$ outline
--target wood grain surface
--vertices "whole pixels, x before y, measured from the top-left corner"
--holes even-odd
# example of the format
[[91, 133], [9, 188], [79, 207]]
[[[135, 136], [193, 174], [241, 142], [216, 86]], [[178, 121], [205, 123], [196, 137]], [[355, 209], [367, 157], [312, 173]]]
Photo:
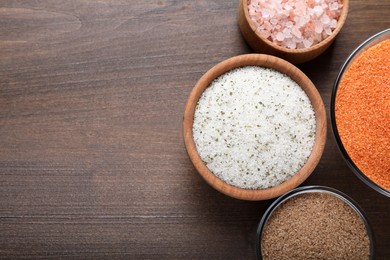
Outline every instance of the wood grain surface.
[[[143, 1], [107, 0], [92, 1], [88, 0], [47, 1], [1, 0], [0, 5], [0, 258], [143, 259], [255, 259], [255, 229], [262, 215], [272, 201], [252, 202], [233, 199], [214, 190], [197, 174], [186, 153], [182, 133], [182, 124], [185, 102], [193, 86], [206, 71], [219, 62], [233, 56], [252, 52], [241, 36], [237, 22], [238, 1], [147, 0]], [[390, 0], [351, 0], [348, 19], [333, 45], [317, 59], [299, 66], [316, 85], [324, 101], [328, 116], [332, 85], [344, 60], [367, 37], [390, 26]], [[377, 259], [390, 259], [390, 199], [370, 189], [357, 178], [347, 166], [336, 147], [328, 119], [328, 138], [324, 153], [319, 165], [303, 185], [323, 185], [336, 188], [352, 197], [365, 211], [375, 234]]]

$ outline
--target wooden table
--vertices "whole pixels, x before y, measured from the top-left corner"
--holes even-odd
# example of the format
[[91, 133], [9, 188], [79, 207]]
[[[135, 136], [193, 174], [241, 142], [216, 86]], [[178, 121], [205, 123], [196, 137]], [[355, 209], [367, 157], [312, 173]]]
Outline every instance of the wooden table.
[[[233, 199], [219, 193], [207, 185], [194, 169], [186, 153], [182, 136], [182, 120], [185, 101], [194, 84], [210, 67], [229, 57], [252, 52], [243, 39], [238, 28], [236, 14], [239, 1], [189, 1], [157, 0], [135, 1], [112, 0], [26, 1], [2, 0], [0, 7], [0, 258], [43, 258], [110, 259], [114, 258], [151, 259], [255, 259], [255, 230], [261, 216], [272, 201], [249, 202]], [[322, 95], [328, 114], [332, 86], [341, 65], [351, 52], [366, 38], [390, 26], [390, 0], [351, 0], [349, 17], [335, 43], [318, 59], [299, 66], [312, 80]], [[337, 148], [328, 118], [328, 137], [325, 152], [317, 168], [304, 185], [325, 185], [341, 190], [358, 202], [367, 215], [375, 232], [377, 259], [390, 259], [390, 199], [369, 188], [358, 179], [347, 166]]]

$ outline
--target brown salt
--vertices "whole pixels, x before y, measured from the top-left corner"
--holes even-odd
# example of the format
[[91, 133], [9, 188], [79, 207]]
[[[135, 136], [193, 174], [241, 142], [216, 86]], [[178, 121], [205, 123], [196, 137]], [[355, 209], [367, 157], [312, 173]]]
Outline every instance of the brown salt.
[[365, 225], [361, 217], [346, 202], [331, 194], [324, 192], [317, 192], [298, 195], [282, 203], [272, 214], [266, 224], [261, 241], [261, 252], [263, 259], [356, 259], [369, 259], [370, 251], [370, 243]]

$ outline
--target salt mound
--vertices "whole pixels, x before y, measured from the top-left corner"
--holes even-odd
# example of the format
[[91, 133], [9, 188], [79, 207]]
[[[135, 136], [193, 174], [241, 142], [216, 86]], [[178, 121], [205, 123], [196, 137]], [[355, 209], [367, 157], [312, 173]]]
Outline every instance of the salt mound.
[[256, 30], [259, 34], [280, 46], [292, 49], [308, 48], [320, 42], [330, 36], [336, 27], [343, 6], [340, 0], [248, 0], [248, 9], [250, 18], [257, 26]]
[[203, 93], [199, 100], [195, 111], [193, 125], [193, 135], [197, 150], [201, 158], [211, 172], [226, 183], [238, 187], [248, 189], [263, 189], [273, 187], [289, 179], [299, 171], [306, 162], [314, 145], [316, 124], [314, 111], [308, 97], [300, 86], [288, 76], [272, 69], [253, 66], [248, 66], [232, 70], [215, 79]]

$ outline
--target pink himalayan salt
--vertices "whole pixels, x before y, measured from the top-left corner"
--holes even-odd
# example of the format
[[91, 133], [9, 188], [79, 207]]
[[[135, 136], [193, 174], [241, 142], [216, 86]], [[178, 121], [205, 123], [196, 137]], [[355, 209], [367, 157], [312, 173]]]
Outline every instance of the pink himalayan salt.
[[280, 46], [292, 49], [308, 48], [320, 42], [331, 35], [337, 24], [343, 6], [341, 0], [247, 0], [250, 19], [257, 25], [257, 31], [259, 34]]

